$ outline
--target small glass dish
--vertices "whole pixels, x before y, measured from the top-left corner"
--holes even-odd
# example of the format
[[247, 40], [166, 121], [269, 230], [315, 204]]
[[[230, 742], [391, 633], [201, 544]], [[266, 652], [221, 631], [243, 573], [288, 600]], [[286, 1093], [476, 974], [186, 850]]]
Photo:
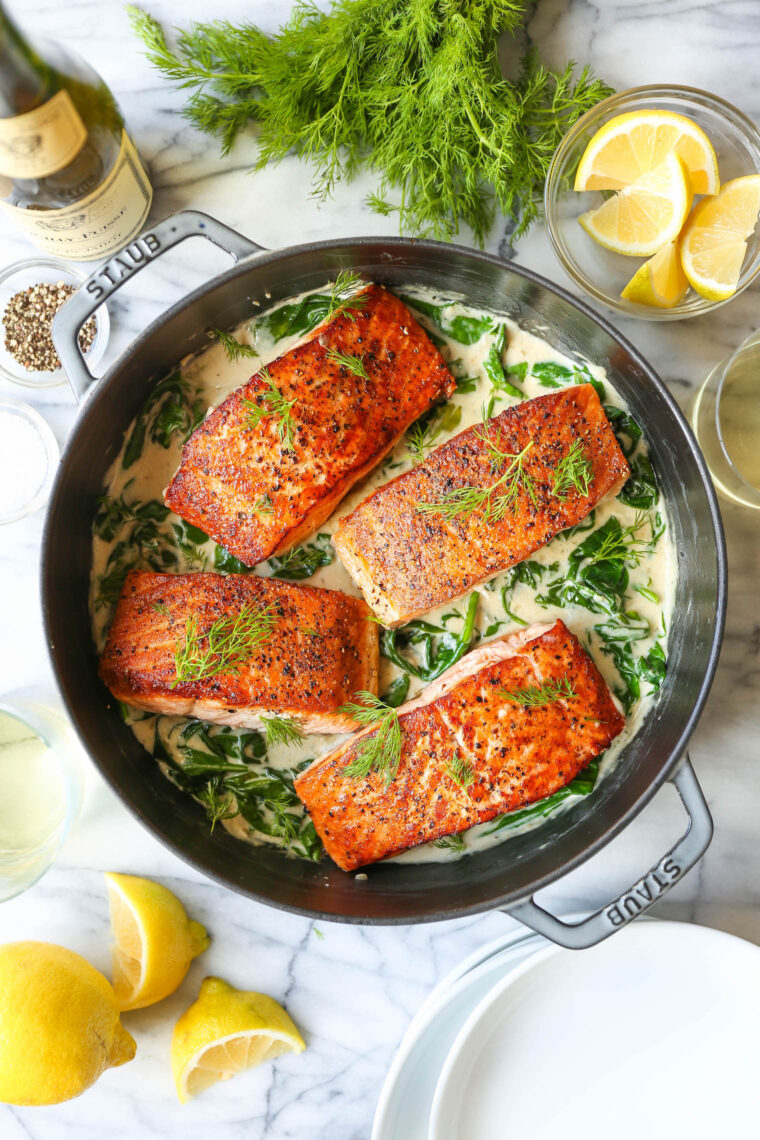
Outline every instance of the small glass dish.
[[[722, 184], [742, 175], [760, 173], [760, 133], [752, 121], [734, 106], [717, 96], [690, 87], [654, 85], [631, 89], [605, 99], [585, 114], [566, 135], [555, 152], [547, 177], [544, 202], [549, 236], [556, 255], [572, 280], [594, 299], [625, 315], [660, 321], [684, 319], [714, 310], [727, 301], [708, 301], [690, 289], [683, 301], [671, 310], [637, 304], [621, 298], [620, 293], [645, 259], [616, 254], [597, 244], [577, 222], [579, 215], [602, 204], [609, 191], [574, 192], [573, 185], [577, 167], [590, 139], [608, 121], [621, 114], [644, 110], [668, 110], [689, 118], [705, 131], [716, 152]], [[750, 237], [735, 297], [760, 274], [760, 236], [757, 231]]]
[[693, 430], [703, 453], [715, 486], [719, 493], [739, 504], [760, 509], [760, 449], [757, 444], [760, 427], [760, 331], [749, 336], [731, 356], [717, 365], [709, 375], [695, 398], [690, 415]]
[[50, 867], [80, 812], [83, 796], [83, 777], [80, 752], [74, 734], [63, 714], [50, 701], [25, 692], [19, 692], [0, 699], [0, 902], [7, 901], [31, 887]]
[[26, 404], [7, 397], [0, 397], [0, 525], [17, 521], [41, 508], [47, 502], [60, 458], [59, 447], [51, 428], [38, 412]]
[[[12, 356], [5, 346], [5, 329], [1, 322], [7, 305], [12, 296], [34, 284], [63, 282], [77, 288], [86, 280], [86, 276], [63, 262], [50, 258], [39, 257], [13, 263], [0, 273], [0, 375], [15, 384], [38, 389], [54, 387], [67, 383], [67, 378], [62, 367], [54, 371], [29, 371]], [[96, 327], [94, 339], [86, 354], [88, 364], [92, 369], [103, 356], [109, 339], [110, 321], [106, 306], [102, 305], [94, 315]]]

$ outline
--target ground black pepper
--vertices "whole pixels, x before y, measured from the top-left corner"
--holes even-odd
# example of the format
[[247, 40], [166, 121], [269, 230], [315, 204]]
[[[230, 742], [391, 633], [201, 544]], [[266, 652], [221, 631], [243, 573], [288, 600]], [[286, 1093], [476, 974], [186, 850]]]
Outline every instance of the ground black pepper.
[[[52, 340], [52, 321], [59, 308], [69, 299], [75, 290], [72, 285], [60, 281], [56, 283], [41, 282], [18, 292], [10, 298], [3, 313], [2, 322], [5, 332], [5, 347], [9, 354], [28, 371], [53, 372], [60, 368], [61, 363]], [[79, 334], [79, 346], [84, 353], [91, 347], [97, 329], [94, 316], [82, 328]]]

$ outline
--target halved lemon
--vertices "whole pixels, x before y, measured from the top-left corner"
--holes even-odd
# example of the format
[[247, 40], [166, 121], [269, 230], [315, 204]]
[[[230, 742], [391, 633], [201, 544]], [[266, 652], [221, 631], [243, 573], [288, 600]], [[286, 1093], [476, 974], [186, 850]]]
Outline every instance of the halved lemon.
[[652, 307], [673, 308], [683, 299], [689, 287], [689, 283], [682, 269], [676, 241], [669, 243], [640, 267], [621, 293], [622, 297], [633, 302]]
[[644, 110], [622, 114], [609, 121], [591, 139], [581, 159], [576, 175], [574, 190], [618, 190], [631, 184], [660, 165], [668, 154], [674, 151], [683, 159], [689, 174], [693, 192], [700, 195], [712, 195], [718, 192], [720, 185], [717, 159], [713, 147], [704, 131], [687, 117], [669, 111], [657, 110]]
[[677, 154], [671, 150], [660, 165], [611, 197], [595, 210], [588, 211], [579, 217], [579, 222], [594, 240], [612, 251], [631, 256], [651, 256], [678, 236], [691, 206], [693, 195], [685, 165]]
[[120, 1010], [133, 1010], [155, 1004], [176, 990], [187, 974], [191, 960], [208, 948], [209, 938], [203, 926], [189, 919], [181, 902], [166, 887], [147, 879], [123, 874], [107, 873], [111, 922], [115, 943], [113, 949], [113, 985]]
[[278, 1002], [265, 994], [236, 990], [221, 978], [209, 977], [203, 981], [197, 1001], [179, 1018], [174, 1030], [171, 1049], [172, 1068], [180, 1101], [184, 1103], [218, 1081], [228, 1079], [238, 1073], [289, 1051], [303, 1052], [305, 1044], [293, 1021]]
[[683, 269], [691, 285], [702, 296], [711, 301], [723, 300], [731, 296], [736, 290], [746, 252], [747, 240], [752, 235], [760, 213], [760, 175], [750, 175], [737, 178], [725, 184], [717, 196], [703, 200], [694, 209], [686, 225], [680, 244], [680, 253]]

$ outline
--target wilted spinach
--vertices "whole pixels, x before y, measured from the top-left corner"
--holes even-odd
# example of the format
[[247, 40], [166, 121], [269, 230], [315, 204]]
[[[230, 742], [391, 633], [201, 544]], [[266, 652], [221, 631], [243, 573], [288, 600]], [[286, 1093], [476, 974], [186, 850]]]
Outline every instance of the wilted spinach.
[[469, 599], [461, 630], [458, 634], [451, 633], [444, 625], [437, 625], [421, 620], [415, 620], [397, 629], [383, 629], [381, 635], [381, 653], [401, 669], [426, 682], [432, 681], [460, 659], [469, 648], [473, 639], [475, 619], [479, 598], [478, 592], [474, 592]]
[[272, 556], [267, 560], [274, 576], [282, 579], [299, 580], [309, 578], [320, 568], [331, 564], [336, 556], [328, 533], [319, 533], [313, 542], [297, 546], [283, 556]]
[[192, 391], [179, 370], [157, 383], [136, 418], [126, 444], [122, 460], [122, 467], [127, 470], [141, 455], [147, 438], [166, 449], [170, 446], [173, 436], [179, 432], [185, 440], [202, 421], [206, 410], [206, 404], [200, 397], [198, 389]]

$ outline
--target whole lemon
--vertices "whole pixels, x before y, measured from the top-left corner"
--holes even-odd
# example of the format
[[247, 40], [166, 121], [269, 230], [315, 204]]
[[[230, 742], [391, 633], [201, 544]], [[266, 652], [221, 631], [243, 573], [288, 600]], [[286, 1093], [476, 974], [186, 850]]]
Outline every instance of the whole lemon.
[[120, 1023], [118, 1006], [111, 985], [103, 975], [81, 956], [61, 946], [43, 942], [27, 941], [0, 945], [0, 1101], [18, 1105], [55, 1104], [78, 1096], [96, 1081], [105, 1069], [131, 1061], [136, 1051], [135, 1041]]

